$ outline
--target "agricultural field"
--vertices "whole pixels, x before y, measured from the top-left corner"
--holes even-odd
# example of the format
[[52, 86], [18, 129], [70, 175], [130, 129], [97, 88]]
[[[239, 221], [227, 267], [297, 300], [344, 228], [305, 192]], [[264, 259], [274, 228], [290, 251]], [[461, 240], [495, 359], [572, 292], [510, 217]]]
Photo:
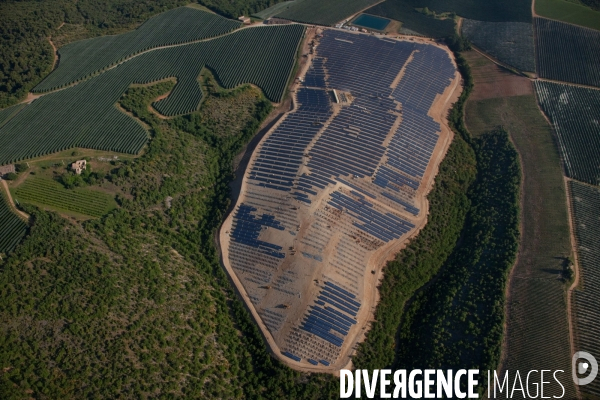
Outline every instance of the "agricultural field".
[[283, 1], [276, 4], [266, 9], [251, 15], [254, 17], [263, 19], [267, 19], [276, 15], [277, 14], [281, 13], [285, 10], [292, 7], [296, 6], [300, 2], [304, 0], [293, 0], [291, 1]]
[[524, 22], [495, 22], [477, 21], [468, 19], [464, 19], [461, 28], [461, 34], [477, 47], [500, 61], [521, 71], [535, 71], [535, 57], [533, 31], [533, 24]]
[[26, 107], [0, 129], [0, 164], [34, 157], [74, 147], [106, 150], [137, 154], [147, 142], [149, 135], [140, 123], [117, 109], [114, 105], [131, 84], [146, 84], [172, 77], [177, 77], [177, 83], [167, 98], [156, 103], [155, 108], [169, 116], [185, 114], [198, 110], [202, 94], [197, 78], [205, 66], [213, 70], [220, 84], [229, 89], [244, 83], [251, 83], [260, 87], [269, 99], [276, 102], [281, 100], [295, 62], [296, 50], [304, 31], [304, 26], [294, 24], [283, 26], [263, 26], [241, 30], [222, 37], [198, 43], [155, 50], [138, 56], [119, 66], [69, 88], [45, 95]]
[[286, 10], [275, 15], [276, 17], [305, 23], [331, 26], [345, 19], [377, 2], [379, 0], [331, 0], [327, 1], [317, 0], [303, 0], [300, 2], [295, 2]]
[[[598, 306], [600, 302], [600, 271], [598, 267], [600, 263], [600, 223], [599, 219], [600, 201], [600, 188], [594, 187], [574, 181], [569, 182], [575, 234], [580, 275], [578, 288], [572, 293], [573, 315], [576, 345], [576, 349], [584, 349], [593, 354], [600, 354], [600, 343], [598, 339], [598, 331], [600, 327], [600, 310]], [[597, 379], [588, 385], [581, 387], [581, 391], [587, 395], [600, 397], [600, 383]]]
[[7, 121], [19, 112], [25, 105], [26, 104], [20, 104], [13, 106], [3, 109], [0, 110], [0, 126], [4, 125]]
[[[519, 154], [523, 173], [521, 211], [521, 238], [518, 257], [509, 280], [506, 308], [506, 320], [507, 324], [501, 369], [505, 371], [537, 369], [543, 368], [569, 370], [571, 357], [565, 294], [569, 283], [560, 279], [565, 263], [571, 252], [566, 193], [558, 149], [555, 144], [552, 130], [540, 111], [528, 79], [513, 74], [514, 87], [528, 87], [528, 94], [517, 90], [510, 92], [491, 89], [505, 85], [506, 73], [500, 74], [501, 69], [482, 55], [472, 51], [463, 54], [471, 67], [474, 83], [474, 89], [466, 106], [465, 122], [470, 133], [477, 137], [501, 125], [509, 134]], [[565, 398], [574, 398], [574, 387], [568, 379]], [[547, 390], [558, 396], [563, 392], [555, 385]], [[496, 96], [490, 97], [490, 91]]]
[[0, 253], [5, 255], [11, 252], [20, 241], [26, 233], [27, 229], [27, 224], [16, 215], [14, 213], [4, 196], [3, 189], [1, 194], [0, 192]]
[[170, 46], [217, 36], [231, 31], [241, 26], [238, 21], [229, 20], [217, 15], [189, 7], [182, 7], [161, 14], [151, 18], [137, 29], [124, 34], [94, 38], [75, 42], [60, 48], [58, 52], [60, 61], [57, 69], [32, 90], [37, 93], [58, 89], [77, 81], [83, 80], [112, 66], [138, 53], [162, 46]]
[[[478, 100], [505, 98], [515, 96], [528, 95], [532, 96], [534, 92], [531, 84], [522, 76], [517, 75], [493, 63], [486, 57], [475, 51], [468, 51], [462, 53], [471, 68], [471, 74], [474, 80], [477, 84], [475, 88], [469, 95], [468, 104], [473, 104]], [[470, 113], [474, 110], [474, 107], [467, 107], [466, 110], [467, 115], [466, 120], [469, 131], [473, 134], [478, 135], [495, 126], [484, 123], [481, 127], [479, 122], [486, 122], [487, 115], [483, 113], [476, 113], [474, 119]], [[492, 113], [490, 119], [496, 114]]]
[[51, 179], [32, 176], [28, 178], [14, 190], [14, 200], [23, 203], [31, 203], [40, 206], [47, 206], [53, 209], [75, 213], [93, 217], [100, 217], [115, 208], [116, 204], [110, 195], [97, 191], [83, 188], [73, 189], [66, 189], [59, 183]]
[[[229, 203], [229, 183], [232, 176], [232, 160], [255, 134], [273, 107], [258, 88], [247, 85], [231, 90], [208, 91], [199, 111], [170, 119], [160, 119], [148, 109], [166, 84], [145, 87], [131, 87], [121, 106], [149, 126], [154, 135], [147, 152], [134, 160], [114, 160], [112, 184], [123, 205], [105, 217], [82, 223], [24, 204], [35, 222], [30, 234], [8, 259], [0, 262], [0, 314], [6, 334], [0, 347], [0, 364], [14, 366], [0, 375], [1, 390], [4, 397], [77, 398], [95, 397], [114, 398], [141, 398], [151, 393], [157, 397], [178, 397], [208, 399], [300, 399], [333, 398], [340, 385], [332, 376], [318, 375], [306, 376], [285, 367], [270, 356], [257, 327], [233, 290], [219, 262], [213, 236]], [[227, 110], [236, 122], [236, 132], [221, 132], [222, 121], [205, 119], [205, 115]], [[173, 198], [168, 209], [165, 199], [168, 195]]]
[[406, 2], [398, 1], [385, 1], [366, 10], [367, 13], [399, 21], [402, 23], [402, 31], [408, 33], [407, 30], [412, 31], [425, 36], [436, 38], [448, 37], [454, 33], [454, 18], [437, 19], [431, 16], [426, 15], [420, 12], [416, 11], [414, 7]]
[[543, 81], [536, 81], [534, 85], [541, 108], [553, 124], [558, 138], [559, 146], [567, 175], [572, 178], [595, 185], [600, 185], [600, 165], [597, 160], [600, 153], [600, 127], [598, 123], [598, 114], [600, 110], [600, 90]]
[[600, 30], [600, 10], [595, 10], [588, 7], [583, 2], [568, 0], [535, 0], [535, 11], [538, 16], [544, 17], [590, 28]]
[[600, 87], [600, 47], [600, 32], [591, 29], [579, 27], [569, 24], [542, 18], [534, 18], [534, 24], [536, 31], [536, 47], [537, 69], [539, 77], [560, 81]]
[[[394, 19], [405, 22], [405, 18], [410, 19], [415, 19], [408, 16], [412, 11], [426, 7], [430, 10], [438, 14], [445, 13], [453, 13], [464, 18], [480, 21], [505, 22], [505, 21], [522, 22], [531, 23], [531, 4], [521, 0], [512, 0], [508, 1], [496, 0], [483, 2], [474, 0], [387, 0], [366, 11], [368, 13]], [[426, 29], [425, 20], [421, 19], [424, 29]]]

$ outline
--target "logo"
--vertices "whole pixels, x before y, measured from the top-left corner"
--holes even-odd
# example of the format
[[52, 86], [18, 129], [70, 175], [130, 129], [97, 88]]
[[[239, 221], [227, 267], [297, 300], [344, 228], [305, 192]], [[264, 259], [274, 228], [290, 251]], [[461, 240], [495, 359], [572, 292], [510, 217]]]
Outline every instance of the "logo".
[[[578, 351], [573, 355], [572, 360], [572, 375], [574, 383], [579, 386], [586, 385], [592, 382], [596, 377], [598, 373], [598, 364], [596, 359], [590, 353], [583, 351]], [[579, 378], [579, 375], [585, 375], [588, 371], [590, 371], [588, 375], [583, 378]], [[586, 361], [580, 361], [581, 359]]]

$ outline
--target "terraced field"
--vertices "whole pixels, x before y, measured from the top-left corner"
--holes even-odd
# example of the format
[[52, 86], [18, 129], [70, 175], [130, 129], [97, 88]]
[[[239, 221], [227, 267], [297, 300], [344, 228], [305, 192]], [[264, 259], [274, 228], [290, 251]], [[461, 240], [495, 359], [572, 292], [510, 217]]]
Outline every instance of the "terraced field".
[[[575, 329], [576, 350], [585, 350], [595, 355], [600, 354], [600, 341], [598, 341], [598, 332], [600, 328], [600, 310], [598, 306], [600, 302], [600, 221], [599, 213], [600, 207], [600, 188], [594, 187], [574, 181], [569, 182], [573, 215], [581, 284], [578, 289], [573, 292], [573, 317]], [[600, 397], [600, 381], [596, 378], [592, 383], [581, 387], [581, 391], [587, 395]]]
[[99, 217], [107, 213], [116, 206], [115, 202], [109, 195], [99, 192], [86, 189], [76, 189], [72, 190], [66, 189], [59, 183], [46, 178], [30, 177], [16, 189], [14, 198], [21, 202], [32, 203], [39, 206], [48, 206], [55, 209], [73, 212], [94, 217]]
[[464, 19], [461, 28], [462, 34], [476, 46], [487, 53], [504, 63], [514, 67], [522, 71], [535, 71], [535, 60], [534, 49], [533, 26], [531, 23], [521, 22], [489, 22]]
[[138, 56], [119, 66], [72, 87], [42, 96], [26, 107], [0, 129], [0, 164], [38, 156], [75, 147], [116, 151], [133, 154], [138, 153], [148, 140], [148, 133], [138, 122], [117, 109], [114, 105], [131, 84], [145, 84], [171, 77], [177, 78], [177, 84], [167, 98], [156, 103], [155, 108], [168, 116], [190, 113], [198, 108], [203, 93], [197, 79], [204, 66], [213, 70], [221, 85], [229, 89], [244, 83], [251, 83], [260, 87], [269, 99], [276, 102], [281, 100], [294, 65], [296, 50], [304, 31], [304, 26], [294, 24], [283, 26], [264, 26], [242, 30], [204, 42], [155, 50]]
[[58, 68], [32, 90], [39, 93], [56, 89], [77, 81], [87, 78], [136, 54], [153, 48], [184, 43], [217, 36], [232, 31], [240, 26], [240, 22], [227, 19], [217, 15], [189, 7], [182, 7], [158, 15], [150, 19], [136, 30], [118, 35], [101, 37], [74, 42], [59, 49], [59, 63]]
[[559, 144], [567, 175], [572, 178], [595, 185], [600, 185], [600, 165], [598, 161], [600, 152], [600, 126], [598, 122], [598, 116], [600, 112], [600, 90], [543, 81], [536, 81], [534, 85], [541, 108], [553, 124], [558, 138]]
[[26, 233], [27, 229], [27, 224], [13, 213], [11, 208], [4, 197], [3, 193], [0, 193], [0, 254], [5, 254], [10, 253]]

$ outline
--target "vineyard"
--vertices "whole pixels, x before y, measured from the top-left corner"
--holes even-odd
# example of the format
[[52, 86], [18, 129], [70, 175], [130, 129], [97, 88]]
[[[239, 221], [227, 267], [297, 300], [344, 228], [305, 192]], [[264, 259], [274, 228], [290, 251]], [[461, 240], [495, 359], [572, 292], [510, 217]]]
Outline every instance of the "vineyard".
[[[583, 349], [594, 354], [600, 354], [600, 342], [598, 338], [600, 331], [600, 310], [598, 306], [600, 302], [600, 271], [598, 267], [600, 263], [600, 221], [598, 217], [598, 210], [600, 210], [600, 189], [576, 182], [571, 180], [570, 186], [578, 259], [580, 269], [582, 285], [573, 294], [573, 306], [575, 330], [575, 335], [577, 342], [577, 349]], [[600, 396], [600, 381], [597, 379], [588, 385], [581, 387], [582, 392], [594, 396]]]
[[213, 70], [221, 85], [226, 88], [232, 88], [243, 83], [251, 83], [259, 86], [270, 100], [277, 102], [281, 100], [294, 65], [296, 51], [304, 31], [303, 25], [266, 26], [246, 29], [208, 41], [156, 50], [141, 55], [98, 76], [66, 89], [43, 96], [25, 108], [0, 129], [0, 165], [75, 147], [124, 152], [132, 154], [138, 153], [148, 140], [147, 132], [138, 122], [120, 111], [114, 105], [131, 84], [146, 84], [171, 77], [177, 77], [177, 83], [169, 96], [154, 105], [157, 110], [167, 116], [181, 115], [195, 111], [199, 105], [202, 94], [197, 78], [204, 65]]
[[536, 31], [536, 48], [537, 70], [540, 77], [555, 80], [600, 87], [600, 47], [600, 32], [590, 29], [542, 18], [535, 18], [534, 23]]
[[531, 23], [517, 22], [489, 22], [464, 19], [461, 30], [463, 35], [476, 46], [497, 59], [502, 62], [523, 71], [535, 71], [534, 43], [533, 34], [533, 27]]
[[18, 104], [13, 106], [0, 110], [0, 126], [1, 126], [20, 111], [25, 105], [26, 104]]
[[44, 205], [66, 211], [69, 211], [94, 217], [99, 217], [105, 214], [115, 207], [114, 201], [109, 195], [95, 191], [83, 189], [74, 189], [76, 190], [65, 189], [60, 183], [47, 179], [34, 177], [30, 177], [16, 189], [14, 198], [20, 202], [31, 203], [38, 205]]
[[6, 254], [11, 252], [25, 234], [28, 226], [19, 218], [14, 214], [11, 208], [2, 195], [0, 195], [0, 253]]
[[600, 153], [600, 127], [598, 123], [598, 114], [600, 110], [600, 90], [592, 89], [541, 81], [536, 81], [534, 85], [542, 109], [554, 126], [568, 177], [596, 185], [600, 185], [600, 165], [597, 160]]
[[161, 14], [155, 17], [151, 18], [136, 30], [119, 35], [101, 37], [75, 42], [62, 47], [59, 51], [60, 58], [58, 68], [50, 74], [47, 78], [34, 88], [32, 92], [43, 92], [60, 88], [71, 83], [85, 79], [136, 54], [156, 47], [180, 44], [216, 36], [229, 32], [240, 26], [239, 22], [226, 19], [218, 15], [187, 7], [182, 7]]
[[322, 25], [333, 25], [370, 6], [379, 0], [331, 0], [327, 1], [317, 0], [302, 0], [296, 4], [290, 5], [288, 9], [276, 15], [276, 17], [306, 23]]

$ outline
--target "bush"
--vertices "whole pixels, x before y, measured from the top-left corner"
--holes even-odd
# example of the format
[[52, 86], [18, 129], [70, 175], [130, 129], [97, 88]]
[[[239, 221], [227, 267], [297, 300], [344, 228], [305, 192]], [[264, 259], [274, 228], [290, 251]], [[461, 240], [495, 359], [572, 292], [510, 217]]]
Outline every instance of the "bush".
[[27, 170], [29, 168], [27, 164], [23, 163], [19, 163], [21, 164], [15, 164], [15, 169], [17, 173], [20, 173]]

